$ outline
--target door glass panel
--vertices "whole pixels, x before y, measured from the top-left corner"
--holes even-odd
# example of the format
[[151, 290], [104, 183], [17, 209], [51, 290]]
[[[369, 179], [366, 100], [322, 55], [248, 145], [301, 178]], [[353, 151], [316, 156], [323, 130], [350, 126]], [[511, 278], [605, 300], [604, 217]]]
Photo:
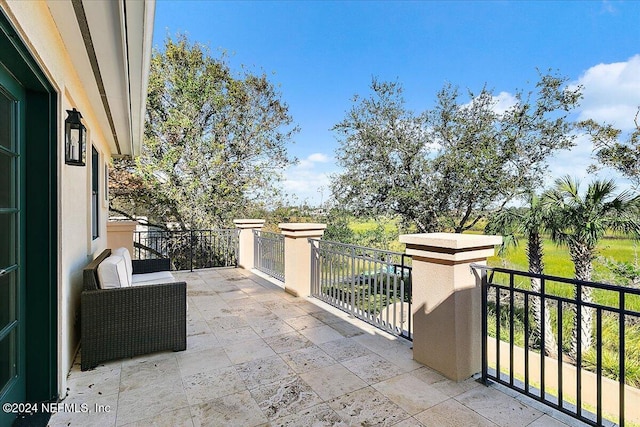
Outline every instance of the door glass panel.
[[[14, 387], [12, 379], [18, 376], [18, 337], [21, 332], [21, 325], [17, 320], [19, 301], [17, 291], [19, 283], [18, 248], [18, 218], [20, 214], [17, 204], [19, 200], [17, 196], [19, 189], [17, 162], [18, 158], [18, 134], [15, 128], [18, 119], [17, 114], [16, 101], [9, 97], [5, 88], [0, 85], [0, 395], [6, 395], [7, 387]], [[2, 73], [0, 79], [7, 78]]]
[[11, 272], [0, 277], [0, 331], [15, 319], [15, 272]]
[[12, 379], [17, 375], [16, 357], [15, 329], [4, 338], [0, 342], [0, 394], [2, 393], [4, 386]]
[[0, 269], [5, 269], [15, 264], [16, 264], [16, 249], [15, 244], [16, 240], [15, 237], [16, 228], [14, 223], [15, 213], [0, 213]]
[[11, 122], [12, 112], [14, 101], [7, 98], [4, 94], [0, 92], [0, 120], [3, 124], [0, 128], [0, 145], [8, 150], [13, 151], [14, 149], [12, 141], [12, 131]]
[[14, 158], [6, 153], [0, 152], [0, 208], [6, 208], [15, 207], [12, 199], [13, 187], [12, 178], [14, 173], [13, 168], [14, 162]]
[[[24, 123], [22, 115], [26, 108], [24, 88], [7, 71], [0, 61], [0, 395], [2, 399], [0, 403], [24, 401], [26, 385], [22, 360], [24, 352], [24, 315], [21, 309], [22, 297], [25, 287], [22, 277], [24, 273], [20, 255], [22, 235], [21, 224], [23, 215], [20, 196], [21, 182], [20, 155], [23, 149]], [[4, 421], [8, 419], [6, 414], [0, 413], [0, 425], [4, 425]], [[5, 58], [4, 50], [0, 57]]]

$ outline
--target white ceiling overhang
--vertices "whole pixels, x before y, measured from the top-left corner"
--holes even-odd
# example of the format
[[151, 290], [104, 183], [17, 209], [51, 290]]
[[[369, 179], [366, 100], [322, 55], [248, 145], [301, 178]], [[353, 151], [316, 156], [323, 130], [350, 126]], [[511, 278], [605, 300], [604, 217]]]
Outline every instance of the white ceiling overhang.
[[114, 156], [139, 156], [143, 136], [144, 116], [149, 67], [151, 55], [155, 0], [82, 0], [60, 1], [48, 1], [49, 7], [79, 78], [88, 96], [93, 110]]

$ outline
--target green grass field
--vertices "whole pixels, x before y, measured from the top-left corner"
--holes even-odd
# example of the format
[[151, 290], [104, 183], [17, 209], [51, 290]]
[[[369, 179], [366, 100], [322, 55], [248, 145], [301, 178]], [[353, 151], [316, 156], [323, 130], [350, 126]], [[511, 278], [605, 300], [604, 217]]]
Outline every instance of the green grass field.
[[[598, 258], [594, 264], [594, 280], [610, 280], [611, 273], [602, 262], [604, 258], [620, 262], [626, 262], [634, 264], [638, 261], [639, 242], [631, 239], [614, 237], [603, 238], [597, 248]], [[555, 244], [549, 239], [544, 239], [544, 248], [545, 274], [570, 278], [574, 276], [574, 269], [567, 248]], [[503, 257], [496, 255], [488, 260], [488, 264], [492, 266], [500, 266], [527, 271], [528, 265], [525, 251], [526, 241], [521, 240], [518, 245], [507, 250]]]
[[375, 230], [379, 225], [383, 225], [385, 232], [391, 233], [398, 231], [399, 219], [366, 220], [354, 219], [349, 223], [349, 228], [356, 233], [362, 233]]
[[404, 244], [401, 244], [398, 239], [398, 235], [404, 233], [400, 228], [400, 220], [391, 218], [382, 218], [378, 220], [370, 219], [354, 219], [349, 222], [349, 228], [358, 236], [363, 237], [361, 245], [368, 246], [366, 235], [374, 233], [381, 224], [384, 232], [384, 236], [378, 235], [378, 238], [382, 238], [386, 241], [380, 243], [377, 247], [391, 251], [402, 252], [404, 251]]

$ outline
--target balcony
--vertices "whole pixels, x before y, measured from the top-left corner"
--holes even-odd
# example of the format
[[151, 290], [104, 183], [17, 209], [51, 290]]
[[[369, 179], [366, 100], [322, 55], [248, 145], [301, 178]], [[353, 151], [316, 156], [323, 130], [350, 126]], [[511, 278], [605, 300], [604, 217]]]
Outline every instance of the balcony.
[[313, 298], [294, 297], [270, 281], [242, 268], [219, 268], [174, 273], [188, 284], [188, 349], [183, 352], [165, 352], [107, 363], [91, 371], [81, 372], [78, 360], [69, 375], [68, 395], [50, 421], [50, 426], [119, 426], [123, 425], [212, 426], [286, 426], [393, 425], [402, 426], [455, 425], [546, 426], [583, 425], [574, 419], [500, 386], [485, 387], [473, 378], [457, 383], [414, 361], [410, 341], [387, 333]]

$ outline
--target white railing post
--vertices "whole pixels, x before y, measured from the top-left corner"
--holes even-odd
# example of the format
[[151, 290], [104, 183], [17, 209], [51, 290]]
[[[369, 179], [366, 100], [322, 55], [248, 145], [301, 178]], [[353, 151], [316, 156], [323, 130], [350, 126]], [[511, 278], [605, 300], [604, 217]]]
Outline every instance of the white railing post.
[[248, 270], [253, 269], [255, 264], [254, 251], [254, 237], [253, 230], [260, 230], [264, 227], [265, 220], [261, 219], [238, 219], [233, 222], [240, 231], [238, 242], [239, 247], [238, 254], [238, 266]]
[[414, 360], [436, 370], [454, 381], [462, 381], [481, 371], [481, 300], [480, 287], [470, 269], [472, 263], [486, 263], [487, 258], [494, 255], [494, 246], [502, 243], [502, 236], [456, 234], [450, 233], [428, 233], [420, 234], [400, 235], [400, 241], [406, 244], [406, 254], [412, 256], [412, 302], [413, 324], [413, 350]]

